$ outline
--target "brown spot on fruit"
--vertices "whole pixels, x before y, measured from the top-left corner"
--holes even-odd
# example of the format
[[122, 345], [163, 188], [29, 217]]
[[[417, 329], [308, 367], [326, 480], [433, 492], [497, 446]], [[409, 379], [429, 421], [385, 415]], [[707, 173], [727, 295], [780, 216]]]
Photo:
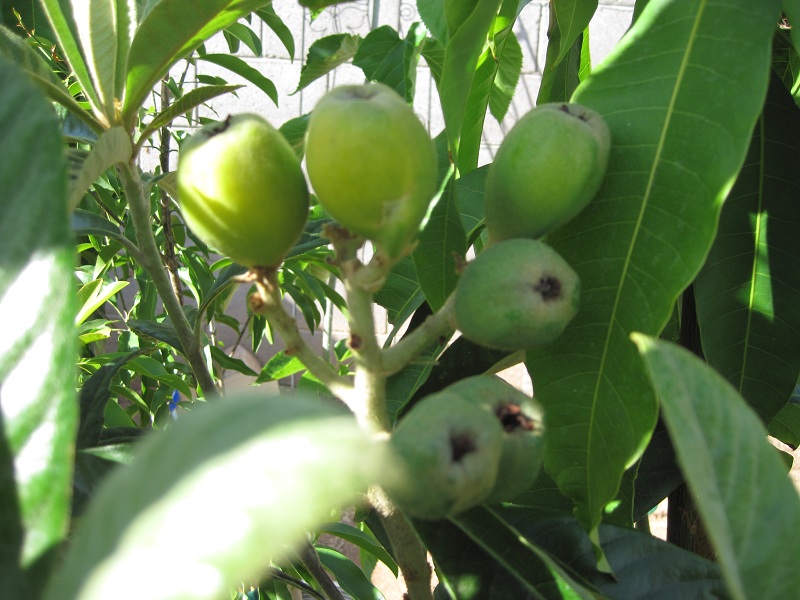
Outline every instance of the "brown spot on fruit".
[[534, 431], [536, 428], [535, 422], [523, 413], [520, 406], [512, 403], [500, 405], [497, 409], [496, 414], [504, 430], [508, 433], [521, 429], [528, 431]]
[[560, 280], [558, 278], [546, 275], [539, 279], [538, 283], [534, 286], [534, 290], [541, 295], [542, 299], [546, 301], [556, 300], [560, 297], [562, 288]]
[[477, 450], [473, 437], [465, 433], [459, 434], [452, 434], [450, 438], [451, 456], [451, 462], [455, 463], [459, 462], [468, 454]]

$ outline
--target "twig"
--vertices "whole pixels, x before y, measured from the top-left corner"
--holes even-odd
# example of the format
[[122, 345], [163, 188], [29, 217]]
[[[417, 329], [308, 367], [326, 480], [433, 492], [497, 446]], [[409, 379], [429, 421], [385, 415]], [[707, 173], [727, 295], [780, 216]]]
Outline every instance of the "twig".
[[173, 289], [162, 260], [152, 229], [150, 219], [150, 204], [144, 192], [143, 184], [136, 168], [129, 164], [123, 164], [119, 168], [136, 234], [140, 254], [141, 264], [151, 277], [182, 346], [183, 352], [192, 369], [198, 384], [206, 398], [217, 396], [218, 392], [215, 382], [208, 369], [200, 346], [197, 342], [192, 328]]
[[298, 556], [301, 562], [306, 569], [314, 578], [320, 586], [329, 600], [345, 600], [339, 589], [322, 566], [317, 553], [311, 542], [306, 541], [298, 551]]

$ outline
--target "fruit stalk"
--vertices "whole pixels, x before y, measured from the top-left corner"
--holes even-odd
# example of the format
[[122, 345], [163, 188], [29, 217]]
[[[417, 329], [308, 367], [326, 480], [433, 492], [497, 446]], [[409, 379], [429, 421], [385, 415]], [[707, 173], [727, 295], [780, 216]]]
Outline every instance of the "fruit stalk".
[[134, 226], [142, 266], [151, 277], [181, 344], [183, 352], [192, 369], [199, 387], [206, 398], [217, 396], [218, 392], [215, 382], [207, 367], [203, 353], [190, 324], [175, 293], [165, 267], [151, 227], [149, 202], [144, 192], [144, 185], [136, 168], [129, 164], [120, 165], [119, 169]]
[[382, 364], [384, 376], [389, 376], [401, 370], [416, 356], [428, 346], [442, 337], [450, 337], [454, 329], [453, 298], [452, 293], [443, 306], [433, 314], [426, 318], [421, 325], [406, 335], [393, 346], [384, 350]]

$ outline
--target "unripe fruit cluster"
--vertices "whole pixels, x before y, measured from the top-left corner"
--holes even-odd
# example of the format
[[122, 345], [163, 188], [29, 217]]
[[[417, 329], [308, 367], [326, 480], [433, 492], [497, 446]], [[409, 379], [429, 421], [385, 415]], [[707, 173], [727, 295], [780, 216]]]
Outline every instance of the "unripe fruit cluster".
[[610, 132], [599, 113], [575, 104], [546, 104], [532, 110], [517, 122], [503, 141], [488, 171], [484, 198], [489, 247], [464, 269], [455, 292], [454, 305], [456, 324], [466, 338], [481, 345], [503, 350], [528, 349], [554, 342], [578, 311], [580, 282], [576, 273], [564, 259], [538, 238], [570, 220], [583, 210], [597, 193], [604, 179], [610, 148]]
[[[310, 118], [306, 142], [306, 157], [309, 178], [320, 203], [343, 227], [374, 242], [381, 252], [393, 259], [408, 253], [437, 189], [438, 164], [433, 142], [409, 105], [392, 89], [381, 84], [335, 87], [319, 101]], [[206, 244], [248, 267], [277, 267], [297, 240], [308, 217], [309, 195], [300, 162], [283, 136], [261, 117], [249, 114], [229, 117], [226, 121], [205, 126], [183, 144], [178, 164], [177, 181], [182, 211], [189, 227]]]
[[480, 504], [511, 500], [531, 486], [541, 468], [544, 430], [541, 407], [535, 401], [500, 378], [487, 376], [474, 376], [460, 381], [437, 393], [425, 397], [402, 419], [392, 435], [391, 443], [408, 474], [405, 479], [389, 486], [388, 492], [401, 508], [411, 516], [422, 519], [439, 519], [456, 514]]

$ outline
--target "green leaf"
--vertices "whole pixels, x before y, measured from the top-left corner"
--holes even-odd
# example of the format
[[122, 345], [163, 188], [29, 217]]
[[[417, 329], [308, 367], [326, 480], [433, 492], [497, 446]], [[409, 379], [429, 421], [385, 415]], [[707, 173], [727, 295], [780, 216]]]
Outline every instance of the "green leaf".
[[334, 574], [337, 582], [349, 595], [360, 600], [383, 600], [384, 596], [380, 592], [370, 581], [361, 569], [347, 557], [335, 550], [322, 547], [317, 548], [321, 563]]
[[272, 357], [262, 369], [255, 383], [262, 383], [282, 379], [306, 370], [305, 366], [297, 357], [285, 355], [285, 351], [281, 350]]
[[248, 376], [256, 377], [258, 374], [251, 369], [241, 360], [228, 355], [221, 349], [215, 346], [211, 346], [211, 352], [212, 358], [226, 370], [232, 370]]
[[796, 201], [800, 190], [800, 174], [795, 167], [800, 162], [800, 109], [777, 76], [772, 76], [763, 115], [756, 127], [745, 164], [722, 210], [717, 237], [706, 262], [694, 284], [703, 353], [708, 363], [725, 377], [760, 415], [767, 424], [789, 400], [800, 374], [800, 286], [800, 212]]
[[160, 0], [144, 17], [132, 41], [127, 66], [126, 89], [122, 111], [123, 121], [130, 126], [137, 116], [140, 107], [154, 86], [177, 60], [185, 57], [207, 39], [256, 9], [268, 4], [268, 0], [206, 0], [200, 4], [190, 0]]
[[493, 117], [499, 122], [505, 118], [518, 84], [523, 64], [522, 47], [510, 26], [506, 31], [506, 35], [503, 41], [502, 53], [496, 56], [498, 68], [489, 97], [489, 109]]
[[0, 213], [0, 329], [3, 333], [0, 351], [0, 476], [5, 484], [0, 487], [0, 527], [4, 534], [0, 543], [1, 558], [16, 557], [14, 563], [4, 565], [3, 589], [23, 593], [22, 571], [26, 571], [32, 597], [48, 572], [50, 560], [68, 531], [71, 478], [71, 460], [79, 411], [74, 392], [75, 337], [73, 281], [74, 251], [67, 207], [66, 171], [60, 125], [49, 103], [19, 67], [0, 57], [0, 155], [0, 187], [3, 191]]
[[479, 507], [440, 522], [414, 522], [415, 527], [436, 561], [438, 576], [454, 598], [469, 600], [492, 598], [529, 598], [533, 600], [562, 599], [578, 600], [603, 598], [578, 580], [545, 552], [524, 537], [490, 508]]
[[140, 135], [140, 140], [147, 140], [154, 132], [160, 128], [170, 124], [174, 119], [188, 112], [194, 108], [222, 95], [235, 91], [244, 86], [240, 85], [211, 85], [200, 87], [189, 91], [167, 107], [166, 109], [154, 116], [152, 120], [142, 132]]
[[291, 119], [283, 124], [279, 129], [280, 131], [290, 144], [298, 158], [302, 160], [305, 150], [305, 135], [307, 128], [310, 114], [307, 114]]
[[256, 15], [263, 20], [266, 25], [272, 30], [279, 39], [286, 49], [290, 57], [294, 58], [295, 50], [294, 39], [291, 31], [280, 17], [275, 12], [272, 3], [255, 11]]
[[756, 415], [727, 381], [690, 352], [672, 344], [635, 334], [634, 340], [643, 356], [651, 379], [661, 402], [663, 415], [680, 464], [717, 557], [730, 595], [735, 600], [751, 598], [791, 598], [800, 586], [800, 572], [796, 567], [796, 558], [800, 552], [800, 499], [776, 450], [766, 440], [767, 433]]
[[545, 64], [542, 73], [542, 80], [537, 99], [537, 105], [552, 102], [568, 102], [581, 81], [587, 77], [591, 67], [591, 59], [589, 49], [589, 37], [588, 28], [584, 30], [583, 35], [577, 37], [561, 59], [557, 60], [561, 51], [562, 34], [559, 28], [557, 19], [553, 17], [554, 5], [550, 4], [551, 17], [548, 30], [548, 43]]
[[75, 236], [92, 235], [106, 237], [120, 241], [130, 242], [122, 233], [116, 225], [94, 213], [81, 209], [75, 209], [72, 214], [72, 226]]
[[117, 123], [119, 106], [124, 90], [128, 53], [136, 26], [136, 0], [90, 0], [71, 3], [73, 29], [80, 45], [82, 54], [100, 103], [102, 113], [110, 123]]
[[326, 7], [345, 2], [352, 1], [350, 0], [298, 0], [300, 5], [308, 8], [313, 11], [318, 11]]
[[[467, 109], [467, 105], [478, 61], [483, 49], [490, 29], [502, 0], [445, 0], [445, 16], [448, 26], [448, 39], [445, 45], [441, 79], [438, 83], [440, 97], [449, 143], [454, 159], [458, 156], [459, 143]], [[455, 164], [461, 164], [458, 159]]]
[[477, 62], [463, 120], [458, 158], [459, 173], [464, 174], [476, 168], [478, 161], [487, 109], [490, 105], [494, 105], [495, 116], [499, 115], [501, 120], [510, 104], [522, 67], [522, 52], [512, 30], [516, 17], [516, 2], [512, 0], [505, 0], [489, 31], [489, 43], [482, 52]]
[[383, 562], [396, 577], [398, 573], [398, 566], [383, 546], [372, 537], [357, 528], [342, 522], [329, 523], [315, 529], [320, 534], [326, 534], [333, 535], [350, 543], [362, 550], [371, 554]]
[[[74, 16], [72, 3], [59, 0], [42, 0], [43, 6], [58, 41], [58, 45], [89, 104], [95, 116], [105, 115], [104, 106], [103, 92], [108, 90], [109, 81], [102, 82], [99, 90], [95, 87], [97, 83], [93, 76], [94, 71], [85, 52], [84, 43], [91, 43], [91, 38], [81, 40], [78, 31]], [[82, 2], [80, 7], [88, 11], [89, 2]], [[116, 58], [116, 53], [111, 54]]]
[[419, 284], [417, 280], [416, 271], [413, 260], [409, 257], [405, 257], [393, 267], [382, 287], [374, 296], [375, 302], [386, 309], [389, 323], [397, 325], [401, 324], [407, 320], [424, 299], [420, 292]]
[[254, 56], [259, 57], [262, 55], [262, 44], [260, 39], [256, 33], [249, 27], [241, 23], [234, 23], [225, 28], [224, 32], [226, 36], [230, 36], [244, 43], [253, 54]]
[[[240, 581], [256, 578], [271, 560], [280, 561], [294, 545], [305, 539], [306, 530], [326, 521], [332, 510], [357, 499], [369, 484], [380, 483], [393, 473], [385, 447], [360, 430], [353, 416], [328, 400], [302, 395], [266, 397], [259, 393], [198, 406], [163, 431], [152, 433], [135, 447], [132, 464], [112, 471], [86, 511], [63, 565], [52, 579], [45, 597], [49, 600], [88, 600], [102, 597], [218, 599], [229, 593]], [[145, 560], [148, 565], [148, 577], [127, 578], [131, 566]]]
[[132, 149], [130, 137], [126, 131], [120, 125], [105, 130], [98, 138], [93, 147], [82, 163], [79, 172], [70, 184], [69, 205], [71, 209], [76, 208], [86, 192], [103, 172], [114, 165], [120, 163], [128, 163], [131, 159]]
[[447, 26], [447, 22], [445, 18], [444, 9], [445, 4], [444, 0], [418, 0], [417, 5], [418, 11], [423, 22], [432, 35], [443, 44], [446, 42], [448, 35]]
[[117, 281], [107, 282], [102, 279], [97, 279], [82, 286], [78, 293], [79, 308], [75, 320], [75, 325], [80, 325], [98, 309], [121, 290], [129, 285], [129, 281]]
[[454, 181], [450, 178], [445, 185], [445, 189], [432, 209], [430, 216], [419, 236], [419, 243], [413, 253], [413, 258], [420, 286], [428, 302], [434, 310], [439, 310], [455, 287], [458, 279], [457, 267], [458, 261], [463, 260], [466, 253], [466, 235], [463, 226], [456, 196]]
[[241, 76], [261, 90], [278, 106], [278, 93], [274, 83], [242, 59], [238, 57], [226, 54], [205, 54], [198, 56], [197, 60], [213, 63]]
[[769, 434], [782, 442], [794, 448], [800, 447], [800, 403], [793, 401], [786, 404], [782, 410], [775, 416], [769, 424]]
[[413, 23], [405, 39], [401, 39], [396, 31], [388, 25], [380, 27], [369, 32], [359, 45], [357, 53], [353, 58], [353, 64], [362, 69], [367, 79], [383, 83], [394, 89], [408, 102], [413, 101], [417, 67], [424, 39], [425, 30], [417, 23]]
[[327, 74], [354, 57], [358, 50], [361, 40], [360, 36], [349, 34], [334, 34], [322, 38], [312, 43], [309, 48], [305, 63], [302, 68], [298, 85], [293, 94], [297, 93], [314, 81]]
[[122, 356], [98, 369], [89, 379], [84, 382], [80, 392], [79, 400], [80, 408], [80, 420], [76, 444], [77, 449], [91, 448], [98, 444], [103, 430], [105, 409], [111, 394], [111, 382], [119, 371], [128, 361], [147, 350], [140, 350]]
[[599, 194], [576, 219], [548, 235], [547, 242], [571, 264], [582, 280], [582, 308], [559, 339], [549, 347], [529, 352], [527, 362], [538, 398], [545, 407], [550, 425], [545, 460], [546, 467], [561, 489], [577, 503], [578, 514], [593, 536], [606, 504], [616, 497], [623, 472], [639, 458], [656, 423], [657, 403], [628, 334], [635, 330], [656, 336], [670, 320], [676, 298], [698, 272], [713, 241], [720, 208], [743, 161], [765, 95], [777, 2], [760, 3], [738, 0], [718, 4], [695, 0], [679, 3], [651, 0], [628, 35], [578, 89], [572, 99], [603, 114], [611, 132], [612, 146], [607, 175]]
[[552, 0], [550, 17], [556, 21], [559, 34], [559, 40], [558, 53], [552, 65], [558, 65], [571, 51], [576, 40], [581, 39], [599, 5], [597, 0]]

